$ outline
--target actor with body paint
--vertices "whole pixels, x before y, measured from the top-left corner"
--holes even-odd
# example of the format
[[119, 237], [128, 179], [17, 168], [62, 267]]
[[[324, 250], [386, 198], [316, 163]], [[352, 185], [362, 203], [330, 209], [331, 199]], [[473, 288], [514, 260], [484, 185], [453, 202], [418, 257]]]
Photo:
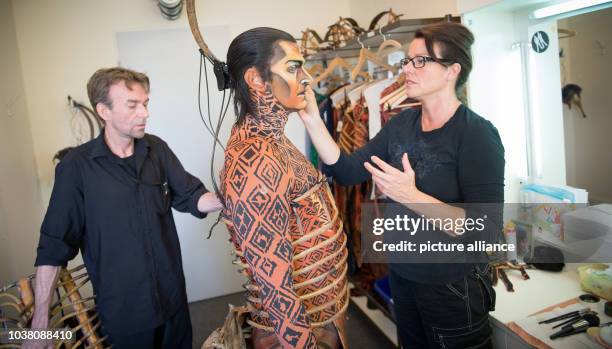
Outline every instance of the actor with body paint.
[[228, 51], [227, 62], [237, 118], [226, 147], [224, 167], [221, 174], [222, 190], [225, 207], [223, 214], [237, 257], [237, 261], [249, 281], [245, 284], [249, 314], [248, 324], [252, 327], [252, 340], [255, 348], [345, 348], [344, 317], [348, 305], [347, 258], [346, 239], [334, 200], [324, 176], [318, 172], [284, 134], [284, 128], [290, 113], [302, 110], [306, 107], [306, 90], [311, 78], [304, 69], [304, 60], [293, 37], [285, 32], [270, 28], [255, 28], [242, 33], [233, 40]]

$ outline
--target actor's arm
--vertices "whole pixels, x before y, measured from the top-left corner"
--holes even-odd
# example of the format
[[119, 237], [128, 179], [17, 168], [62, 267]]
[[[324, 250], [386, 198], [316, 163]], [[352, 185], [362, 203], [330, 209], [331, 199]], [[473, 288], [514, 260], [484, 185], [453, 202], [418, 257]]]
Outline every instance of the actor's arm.
[[293, 250], [288, 230], [290, 211], [290, 204], [286, 196], [289, 179], [287, 175], [271, 170], [283, 168], [274, 164], [275, 160], [271, 150], [264, 145], [259, 157], [250, 159], [250, 166], [244, 166], [240, 160], [225, 162], [232, 164], [227, 170], [229, 178], [226, 184], [225, 201], [233, 203], [228, 210], [228, 217], [232, 223], [236, 241], [240, 246], [245, 260], [254, 273], [253, 277], [259, 288], [259, 296], [263, 308], [274, 327], [275, 333], [283, 348], [316, 348], [316, 340], [310, 327], [305, 307], [293, 289], [292, 264]]

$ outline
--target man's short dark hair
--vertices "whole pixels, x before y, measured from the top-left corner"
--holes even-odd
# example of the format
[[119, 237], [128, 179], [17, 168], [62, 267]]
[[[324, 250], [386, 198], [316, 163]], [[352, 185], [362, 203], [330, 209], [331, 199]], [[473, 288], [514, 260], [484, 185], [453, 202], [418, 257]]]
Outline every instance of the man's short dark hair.
[[90, 78], [87, 84], [87, 91], [90, 102], [93, 109], [97, 113], [96, 107], [98, 103], [102, 103], [112, 109], [112, 103], [108, 95], [111, 86], [119, 82], [123, 81], [128, 89], [131, 89], [132, 84], [136, 83], [140, 84], [148, 93], [150, 88], [149, 79], [145, 74], [124, 68], [120, 67], [115, 67], [111, 68], [105, 68], [97, 70]]

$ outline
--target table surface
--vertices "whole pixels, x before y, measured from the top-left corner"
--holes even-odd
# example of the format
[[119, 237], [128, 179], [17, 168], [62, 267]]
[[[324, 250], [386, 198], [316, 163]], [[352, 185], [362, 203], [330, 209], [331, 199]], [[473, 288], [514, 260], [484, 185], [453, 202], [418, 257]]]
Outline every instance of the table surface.
[[507, 292], [501, 279], [495, 287], [497, 299], [495, 311], [489, 314], [494, 317], [499, 321], [504, 324], [524, 318], [547, 307], [563, 302], [580, 295], [586, 292], [581, 290], [577, 268], [585, 264], [567, 263], [562, 272], [551, 272], [534, 269], [526, 270], [530, 277], [530, 280], [522, 280], [519, 270], [507, 270], [508, 279], [513, 283], [515, 292]]

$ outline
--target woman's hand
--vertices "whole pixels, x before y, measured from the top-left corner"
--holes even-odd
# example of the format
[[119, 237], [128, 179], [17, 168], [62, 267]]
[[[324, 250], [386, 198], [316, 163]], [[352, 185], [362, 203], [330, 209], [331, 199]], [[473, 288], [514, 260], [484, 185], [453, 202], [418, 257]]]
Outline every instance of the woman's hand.
[[305, 99], [307, 103], [305, 109], [298, 111], [300, 117], [307, 127], [312, 124], [313, 121], [320, 119], [320, 114], [318, 106], [314, 92], [311, 86], [307, 85], [305, 88]]
[[416, 202], [419, 192], [415, 184], [415, 174], [408, 159], [406, 152], [402, 157], [403, 172], [397, 169], [375, 156], [371, 156], [372, 162], [378, 166], [378, 169], [368, 162], [364, 163], [365, 168], [372, 174], [372, 178], [378, 189], [389, 198], [399, 203], [403, 204]]
[[337, 162], [340, 156], [340, 149], [329, 133], [320, 115], [315, 95], [312, 88], [309, 84], [305, 89], [305, 96], [307, 104], [305, 108], [299, 111], [298, 113], [303, 122], [312, 142], [316, 149], [321, 160], [327, 165], [331, 165]]

